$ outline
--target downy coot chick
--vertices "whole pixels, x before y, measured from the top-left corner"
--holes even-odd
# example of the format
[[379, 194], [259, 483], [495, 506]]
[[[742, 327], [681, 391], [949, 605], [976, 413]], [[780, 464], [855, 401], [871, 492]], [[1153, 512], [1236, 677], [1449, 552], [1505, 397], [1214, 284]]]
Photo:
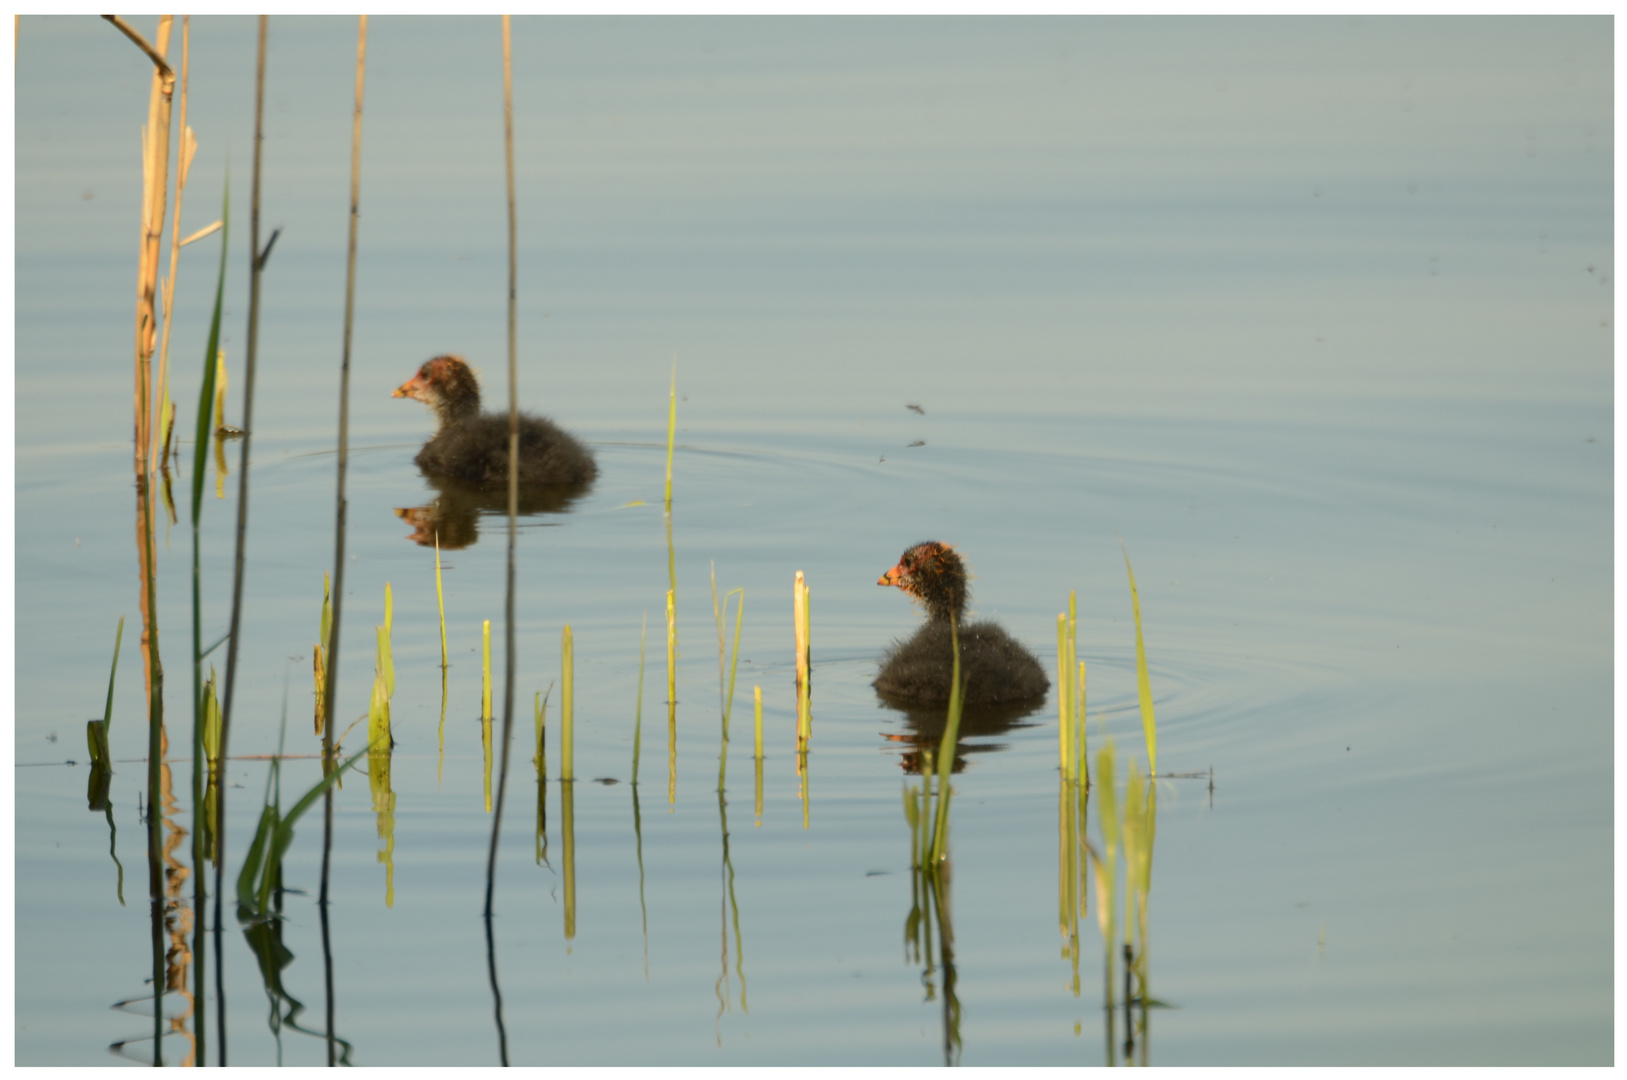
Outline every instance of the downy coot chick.
[[878, 580], [878, 585], [894, 585], [923, 603], [928, 621], [907, 641], [895, 642], [884, 657], [874, 687], [883, 698], [912, 703], [948, 703], [953, 661], [949, 616], [954, 615], [958, 626], [962, 679], [967, 680], [966, 705], [1031, 702], [1044, 697], [1050, 684], [1038, 660], [994, 622], [963, 622], [968, 599], [966, 570], [962, 559], [949, 545], [930, 540], [907, 549], [896, 565]]
[[[451, 478], [482, 489], [504, 488], [507, 483], [509, 420], [506, 413], [480, 413], [480, 384], [463, 358], [443, 354], [424, 363], [414, 377], [396, 389], [392, 396], [413, 398], [426, 404], [436, 413], [440, 426], [414, 459], [425, 474]], [[523, 487], [551, 484], [579, 484], [593, 480], [598, 472], [592, 455], [580, 442], [544, 417], [519, 414], [519, 484]]]

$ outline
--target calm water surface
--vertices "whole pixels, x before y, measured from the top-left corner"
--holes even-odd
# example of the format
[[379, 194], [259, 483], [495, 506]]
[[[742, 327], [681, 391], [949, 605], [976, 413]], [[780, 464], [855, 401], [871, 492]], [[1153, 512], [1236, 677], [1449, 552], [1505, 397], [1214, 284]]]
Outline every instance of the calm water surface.
[[[566, 510], [526, 517], [519, 532], [517, 734], [495, 902], [496, 966], [510, 1061], [537, 1064], [1090, 1064], [1107, 1059], [1094, 907], [1081, 924], [1080, 992], [1058, 930], [1056, 705], [969, 737], [956, 782], [948, 891], [955, 978], [907, 949], [910, 838], [899, 798], [912, 723], [874, 698], [875, 658], [920, 617], [877, 578], [915, 540], [951, 540], [972, 564], [974, 604], [1053, 664], [1054, 618], [1076, 591], [1093, 739], [1144, 763], [1122, 542], [1135, 563], [1159, 726], [1159, 770], [1214, 776], [1162, 782], [1150, 911], [1152, 1063], [1610, 1063], [1612, 1059], [1612, 58], [1609, 20], [554, 20], [515, 23], [522, 405], [557, 417], [596, 448], [602, 478]], [[148, 68], [112, 27], [90, 17], [23, 20], [16, 95], [15, 1062], [25, 1065], [152, 1061], [151, 958], [143, 828], [146, 753], [129, 441], [132, 270]], [[487, 839], [479, 729], [481, 619], [502, 643], [504, 523], [480, 515], [474, 544], [444, 554], [450, 675], [443, 761], [433, 557], [395, 512], [434, 498], [410, 460], [431, 418], [388, 392], [436, 351], [469, 355], [501, 405], [506, 277], [497, 20], [375, 19], [370, 27], [340, 724], [364, 712], [386, 582], [394, 594], [394, 821], [388, 866], [364, 776], [337, 795], [332, 917], [336, 1029], [360, 1064], [496, 1063], [500, 1051], [481, 912]], [[312, 754], [310, 655], [329, 568], [355, 23], [274, 17], [269, 45], [263, 222], [283, 231], [264, 280], [242, 648], [229, 774], [228, 882], [248, 845], [287, 693], [287, 752]], [[200, 145], [183, 209], [183, 232], [215, 218], [229, 159], [234, 193], [226, 339], [232, 414], [241, 416], [254, 23], [203, 17], [193, 25], [190, 118]], [[564, 624], [576, 635], [575, 936], [567, 935], [563, 796], [547, 785], [547, 858], [539, 855], [529, 701], [558, 680]], [[265, 984], [228, 908], [224, 962], [230, 1062], [319, 1064], [324, 1040], [270, 1024]], [[288, 858], [283, 985], [319, 1034], [326, 1002], [317, 906], [321, 820], [303, 821]], [[175, 777], [188, 785], [189, 542], [184, 524], [160, 533], [159, 597]], [[672, 523], [680, 636], [675, 784], [669, 801], [663, 623], [668, 541], [661, 514], [667, 381], [676, 356], [680, 399]], [[172, 351], [182, 428], [191, 430], [215, 239], [184, 255]], [[716, 797], [719, 715], [709, 573], [746, 593], [725, 801]], [[117, 869], [106, 816], [86, 810], [83, 720], [101, 713], [114, 626], [127, 618], [112, 724]], [[226, 630], [239, 462], [233, 445], [224, 497], [204, 509], [204, 638]], [[791, 578], [800, 568], [812, 587], [815, 721], [806, 778], [795, 765]], [[763, 811], [755, 814], [749, 717], [752, 686], [764, 693]], [[640, 626], [649, 617], [640, 784], [631, 785]], [[285, 766], [284, 805], [318, 775], [303, 758]]]

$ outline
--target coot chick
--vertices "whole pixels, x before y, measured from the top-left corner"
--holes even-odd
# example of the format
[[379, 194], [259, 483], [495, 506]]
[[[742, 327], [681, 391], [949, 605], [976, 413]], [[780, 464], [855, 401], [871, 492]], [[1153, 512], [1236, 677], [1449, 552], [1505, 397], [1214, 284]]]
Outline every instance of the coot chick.
[[886, 653], [873, 686], [884, 699], [915, 703], [948, 703], [953, 667], [950, 616], [955, 616], [959, 631], [962, 679], [967, 680], [966, 705], [1029, 702], [1044, 698], [1050, 683], [1038, 660], [994, 622], [963, 622], [968, 597], [966, 568], [959, 555], [946, 544], [930, 540], [906, 549], [897, 564], [877, 581], [879, 585], [895, 585], [923, 603], [928, 621], [909, 640], [897, 642]]
[[[509, 421], [506, 413], [481, 414], [479, 380], [461, 357], [443, 354], [424, 363], [414, 377], [395, 390], [392, 396], [413, 398], [425, 403], [436, 413], [440, 427], [414, 459], [425, 474], [455, 479], [482, 489], [504, 488], [507, 484]], [[592, 454], [580, 442], [544, 417], [519, 414], [519, 484], [523, 487], [561, 483], [572, 484], [590, 482], [598, 473]]]

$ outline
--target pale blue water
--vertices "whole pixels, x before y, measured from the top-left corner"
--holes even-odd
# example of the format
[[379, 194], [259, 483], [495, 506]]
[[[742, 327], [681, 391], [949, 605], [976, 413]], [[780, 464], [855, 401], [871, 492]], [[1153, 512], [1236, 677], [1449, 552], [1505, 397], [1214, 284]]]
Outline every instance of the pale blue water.
[[[519, 544], [519, 704], [494, 926], [510, 1060], [525, 1064], [937, 1064], [944, 1059], [941, 973], [931, 1001], [902, 939], [911, 901], [897, 736], [906, 725], [869, 690], [877, 655], [919, 617], [875, 577], [918, 539], [954, 541], [973, 566], [974, 605], [1054, 664], [1054, 617], [1076, 590], [1092, 721], [1143, 763], [1123, 541], [1136, 567], [1159, 729], [1159, 772], [1215, 771], [1162, 786], [1150, 914], [1154, 1064], [1605, 1063], [1612, 1061], [1613, 25], [1606, 19], [571, 19], [515, 22], [523, 405], [550, 413], [596, 448], [602, 479], [569, 513], [524, 521]], [[135, 810], [146, 779], [129, 452], [131, 307], [146, 61], [109, 26], [88, 17], [22, 20], [16, 106], [16, 1063], [94, 1064], [153, 1025], [112, 1005], [152, 993], [144, 838]], [[430, 499], [410, 459], [430, 420], [388, 392], [435, 351], [465, 352], [502, 401], [505, 265], [497, 20], [374, 19], [370, 26], [340, 715], [364, 711], [385, 582], [392, 585], [397, 672], [393, 907], [364, 777], [338, 796], [332, 908], [337, 1029], [361, 1064], [496, 1063], [498, 1050], [481, 919], [487, 839], [477, 730], [479, 621], [490, 618], [501, 657], [503, 525], [485, 517], [476, 546], [445, 554], [451, 672], [444, 774], [436, 779], [440, 692], [432, 558], [392, 511]], [[329, 563], [355, 22], [272, 18], [262, 227], [284, 229], [265, 277], [235, 755], [272, 753], [286, 684], [289, 752], [312, 753], [310, 651]], [[1058, 951], [1055, 702], [987, 737], [955, 784], [951, 895], [964, 1064], [1094, 1064], [1105, 1060], [1095, 912], [1081, 926], [1080, 996]], [[194, 22], [191, 120], [201, 145], [183, 210], [183, 232], [215, 218], [228, 154], [235, 196], [226, 331], [233, 415], [241, 410], [253, 21]], [[564, 940], [560, 786], [549, 785], [549, 865], [536, 865], [529, 700], [557, 680], [564, 623], [577, 638], [576, 938]], [[315, 896], [322, 828], [310, 817], [290, 853], [286, 985], [321, 1031], [325, 994]], [[681, 639], [676, 803], [667, 804], [662, 496], [666, 391], [675, 356], [680, 396], [673, 521]], [[728, 903], [720, 839], [711, 562], [721, 590], [746, 589], [726, 807], [735, 908]], [[184, 501], [158, 570], [172, 746], [187, 742], [190, 554]], [[790, 581], [800, 568], [812, 586], [816, 714], [806, 831], [793, 763]], [[82, 721], [100, 713], [118, 616], [128, 617], [112, 727], [122, 906], [104, 816], [86, 811]], [[228, 909], [226, 969], [231, 1063], [277, 1061], [262, 982]], [[183, 426], [191, 427], [216, 241], [184, 255], [172, 354]], [[203, 516], [205, 638], [225, 632], [238, 465]], [[629, 784], [640, 620], [649, 613], [640, 794], [647, 956]], [[252, 829], [266, 763], [231, 765], [228, 883]], [[751, 686], [765, 696], [765, 804], [755, 825], [749, 727]], [[283, 1061], [320, 1064], [323, 1042], [284, 1031]], [[288, 764], [285, 803], [316, 774]]]

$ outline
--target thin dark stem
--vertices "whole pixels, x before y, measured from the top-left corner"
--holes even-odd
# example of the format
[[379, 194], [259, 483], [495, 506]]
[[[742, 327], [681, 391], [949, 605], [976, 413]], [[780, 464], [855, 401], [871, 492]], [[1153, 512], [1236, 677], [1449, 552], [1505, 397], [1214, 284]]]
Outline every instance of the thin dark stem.
[[[248, 504], [250, 449], [253, 435], [252, 414], [255, 381], [261, 271], [264, 263], [259, 243], [263, 137], [263, 118], [267, 17], [261, 14], [258, 23], [254, 145], [250, 237], [250, 292], [245, 367], [245, 382], [233, 590], [224, 699], [222, 710], [220, 752], [223, 762], [227, 757], [235, 691], [237, 659], [239, 652]], [[227, 783], [223, 771], [217, 798], [216, 839], [220, 856], [216, 861], [215, 906], [218, 941], [223, 885]], [[219, 999], [219, 1064], [225, 1067], [227, 1060], [224, 996]], [[217, 980], [223, 962], [217, 946]]]
[[497, 854], [508, 772], [513, 716], [516, 659], [515, 638], [515, 553], [517, 535], [518, 455], [517, 363], [516, 358], [516, 278], [517, 274], [515, 196], [514, 191], [511, 41], [509, 16], [502, 19], [503, 39], [505, 153], [507, 180], [509, 240], [508, 339], [509, 404], [508, 490], [508, 536], [505, 601], [506, 643], [503, 738], [498, 793], [488, 864], [485, 914], [489, 924], [492, 913]]
[[335, 1015], [334, 985], [329, 914], [329, 907], [325, 898], [319, 905], [324, 965], [326, 1004], [325, 1010], [326, 1028], [327, 1066], [332, 1067], [336, 1064]]
[[[349, 225], [348, 229], [346, 294], [340, 380], [335, 513], [335, 547], [331, 615], [325, 651], [322, 740], [324, 770], [332, 768], [334, 755], [333, 731], [344, 582], [347, 513], [346, 484], [348, 465], [348, 410], [355, 289], [356, 256], [359, 219], [359, 176], [365, 77], [367, 15], [359, 15], [352, 145]], [[329, 941], [330, 866], [333, 841], [334, 792], [330, 786], [324, 797], [324, 837], [319, 904], [322, 919], [325, 969], [327, 1065], [335, 1065], [334, 998], [332, 957]]]
[[[352, 151], [346, 295], [341, 368], [336, 490], [335, 545], [331, 617], [329, 639], [325, 644], [327, 661], [324, 682], [323, 752], [330, 758], [333, 752], [332, 734], [344, 579], [347, 506], [346, 487], [348, 464], [348, 409], [355, 286], [356, 253], [359, 222], [359, 181], [366, 43], [367, 15], [360, 15], [359, 22]], [[323, 902], [326, 902], [326, 861], [325, 857]]]
[[489, 978], [494, 1000], [494, 1013], [499, 1045], [499, 1063], [506, 1068], [509, 1064], [505, 1024], [503, 1018], [502, 999], [498, 979], [492, 917], [488, 913], [484, 918], [486, 934], [488, 969]]

